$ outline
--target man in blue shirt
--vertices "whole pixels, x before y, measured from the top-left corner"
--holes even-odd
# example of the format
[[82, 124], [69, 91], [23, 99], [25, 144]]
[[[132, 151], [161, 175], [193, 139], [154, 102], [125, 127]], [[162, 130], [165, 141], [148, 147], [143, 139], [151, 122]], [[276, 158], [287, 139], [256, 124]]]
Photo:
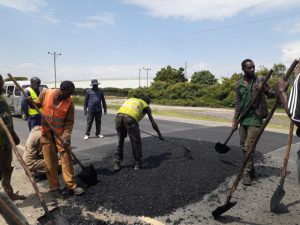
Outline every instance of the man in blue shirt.
[[101, 89], [98, 88], [99, 83], [96, 79], [92, 79], [91, 82], [92, 89], [88, 89], [85, 96], [84, 107], [84, 115], [87, 115], [87, 123], [86, 130], [84, 138], [86, 141], [89, 137], [92, 125], [94, 120], [95, 120], [96, 127], [96, 131], [95, 133], [96, 137], [100, 137], [103, 138], [104, 136], [100, 133], [101, 131], [101, 126], [102, 108], [103, 106], [104, 114], [108, 113], [107, 112], [107, 108], [105, 98], [103, 93]]

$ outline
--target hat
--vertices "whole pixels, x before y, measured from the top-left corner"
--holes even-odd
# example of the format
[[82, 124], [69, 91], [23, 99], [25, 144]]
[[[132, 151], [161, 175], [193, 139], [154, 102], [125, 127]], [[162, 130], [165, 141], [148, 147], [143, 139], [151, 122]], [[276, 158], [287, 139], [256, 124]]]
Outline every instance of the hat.
[[93, 79], [92, 81], [91, 79], [91, 86], [100, 84], [100, 82], [99, 84], [97, 79]]

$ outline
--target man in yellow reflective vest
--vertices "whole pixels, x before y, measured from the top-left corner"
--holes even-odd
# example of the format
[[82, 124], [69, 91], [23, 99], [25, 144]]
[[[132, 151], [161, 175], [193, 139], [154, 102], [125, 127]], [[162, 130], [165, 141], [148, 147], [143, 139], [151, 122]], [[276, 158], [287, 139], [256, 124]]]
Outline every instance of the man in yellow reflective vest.
[[71, 134], [74, 123], [74, 105], [71, 96], [75, 89], [73, 82], [69, 81], [63, 81], [60, 86], [60, 89], [49, 89], [42, 92], [36, 102], [38, 106], [42, 107], [42, 111], [44, 116], [53, 127], [56, 133], [62, 137], [63, 143], [58, 139], [50, 129], [50, 127], [43, 117], [41, 121], [41, 136], [40, 141], [42, 148], [44, 158], [46, 173], [48, 180], [50, 190], [54, 196], [61, 194], [60, 185], [58, 177], [58, 159], [56, 149], [57, 149], [61, 156], [62, 172], [63, 178], [67, 188], [61, 193], [66, 196], [75, 194], [76, 195], [82, 195], [85, 191], [76, 185], [75, 181], [74, 170], [70, 150]]
[[118, 133], [118, 143], [116, 151], [114, 155], [114, 170], [118, 172], [121, 168], [121, 163], [123, 159], [123, 152], [124, 140], [128, 133], [131, 143], [133, 155], [135, 162], [134, 170], [138, 170], [142, 168], [142, 145], [140, 132], [139, 125], [139, 121], [147, 114], [149, 118], [153, 128], [158, 134], [160, 139], [164, 140], [158, 127], [152, 116], [151, 110], [149, 106], [150, 102], [150, 96], [143, 96], [140, 98], [130, 98], [125, 101], [118, 111], [117, 115], [115, 119], [116, 129]]
[[[36, 126], [40, 126], [41, 124], [41, 117], [37, 111], [38, 110], [36, 110], [28, 104], [24, 95], [22, 95], [21, 100], [21, 110], [24, 118], [27, 119], [29, 130], [31, 131], [32, 128]], [[34, 102], [38, 97], [39, 95], [42, 90], [41, 86], [40, 88], [41, 80], [37, 77], [32, 77], [30, 80], [30, 87], [26, 88], [25, 91], [27, 95], [27, 96], [31, 97]]]

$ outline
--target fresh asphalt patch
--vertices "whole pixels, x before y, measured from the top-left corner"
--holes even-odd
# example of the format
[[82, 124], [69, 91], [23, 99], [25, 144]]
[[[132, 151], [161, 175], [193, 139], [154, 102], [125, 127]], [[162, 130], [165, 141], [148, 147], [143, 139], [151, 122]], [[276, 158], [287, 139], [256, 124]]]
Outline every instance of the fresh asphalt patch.
[[[122, 163], [122, 170], [118, 172], [113, 172], [113, 156], [115, 145], [107, 145], [89, 150], [89, 155], [94, 155], [93, 160], [93, 164], [98, 173], [99, 184], [88, 188], [83, 196], [74, 198], [69, 198], [67, 207], [60, 208], [66, 216], [71, 211], [73, 207], [80, 206], [85, 207], [89, 212], [97, 211], [99, 207], [123, 214], [128, 215], [155, 217], [169, 214], [177, 209], [199, 201], [203, 198], [203, 196], [210, 193], [226, 180], [226, 178], [235, 175], [240, 168], [243, 158], [243, 154], [239, 147], [230, 145], [231, 149], [227, 154], [219, 154], [214, 150], [215, 143], [211, 142], [193, 140], [170, 137], [165, 137], [171, 141], [188, 147], [192, 150], [193, 156], [193, 160], [189, 160], [183, 156], [184, 152], [183, 148], [164, 142], [152, 137], [143, 138], [143, 169], [137, 171], [133, 170], [132, 152], [130, 143], [125, 143], [124, 150], [124, 160]], [[72, 221], [80, 220], [81, 215], [72, 213]], [[107, 155], [97, 162], [97, 154], [105, 154]], [[256, 160], [262, 160], [262, 155], [258, 152], [256, 155]]]

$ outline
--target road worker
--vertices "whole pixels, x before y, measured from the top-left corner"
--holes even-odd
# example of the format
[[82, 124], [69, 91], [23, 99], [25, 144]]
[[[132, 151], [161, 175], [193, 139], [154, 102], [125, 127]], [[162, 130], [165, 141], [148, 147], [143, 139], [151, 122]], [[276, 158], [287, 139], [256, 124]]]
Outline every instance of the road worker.
[[123, 152], [124, 140], [128, 133], [131, 143], [133, 155], [135, 162], [134, 170], [138, 170], [142, 168], [142, 145], [140, 132], [139, 125], [139, 121], [147, 114], [149, 118], [153, 128], [158, 134], [160, 139], [164, 140], [158, 127], [152, 116], [151, 110], [149, 106], [150, 102], [150, 96], [143, 96], [139, 98], [130, 98], [124, 102], [118, 111], [115, 120], [116, 129], [118, 134], [118, 143], [116, 151], [114, 155], [114, 170], [118, 172], [121, 168], [121, 163], [123, 159]]
[[[62, 174], [66, 187], [62, 194], [65, 195], [81, 195], [85, 192], [81, 187], [77, 186], [75, 182], [74, 170], [70, 151], [71, 134], [74, 123], [74, 105], [71, 96], [75, 89], [73, 82], [69, 81], [63, 81], [60, 86], [60, 89], [49, 89], [42, 92], [36, 101], [37, 105], [42, 108], [42, 111], [45, 118], [42, 118], [41, 133], [41, 137], [40, 141], [42, 148], [45, 164], [46, 173], [50, 189], [50, 192], [54, 193], [61, 194], [58, 176], [58, 160], [56, 148], [60, 154], [62, 167]], [[51, 131], [49, 126], [45, 119], [52, 125], [56, 133], [62, 137], [63, 141], [62, 144], [55, 134]]]

